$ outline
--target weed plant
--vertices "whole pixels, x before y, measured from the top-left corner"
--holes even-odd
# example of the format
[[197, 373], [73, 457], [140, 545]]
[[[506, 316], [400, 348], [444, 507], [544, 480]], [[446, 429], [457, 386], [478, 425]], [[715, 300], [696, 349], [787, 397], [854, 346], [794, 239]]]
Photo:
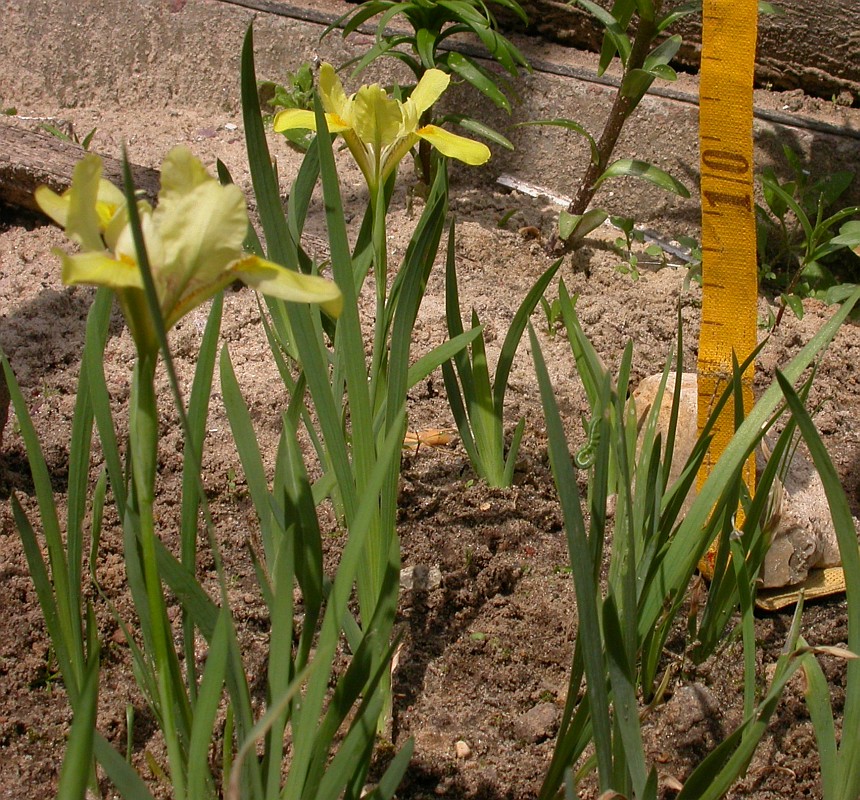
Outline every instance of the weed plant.
[[788, 180], [781, 182], [772, 168], [765, 168], [759, 176], [765, 204], [756, 206], [760, 281], [766, 287], [779, 293], [783, 305], [776, 320], [777, 324], [788, 306], [799, 319], [803, 316], [802, 299], [814, 297], [828, 303], [838, 302], [850, 295], [859, 279], [860, 261], [852, 251], [860, 245], [860, 220], [850, 218], [860, 216], [860, 206], [845, 206], [835, 211], [837, 204], [855, 178], [851, 171], [839, 171], [811, 181], [809, 171], [795, 152], [785, 145], [783, 152], [792, 174]]

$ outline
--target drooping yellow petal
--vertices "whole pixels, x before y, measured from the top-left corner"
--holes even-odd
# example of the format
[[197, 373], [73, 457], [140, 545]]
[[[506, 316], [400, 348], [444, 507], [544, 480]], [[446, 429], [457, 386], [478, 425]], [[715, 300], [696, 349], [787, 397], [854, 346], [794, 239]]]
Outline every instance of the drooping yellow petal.
[[482, 165], [490, 158], [491, 153], [487, 146], [474, 140], [451, 133], [435, 125], [429, 125], [416, 130], [416, 135], [427, 141], [444, 155], [471, 165]]
[[423, 75], [413, 90], [407, 102], [412, 102], [415, 106], [419, 117], [434, 104], [448, 87], [450, 80], [450, 76], [439, 69], [428, 69]]
[[279, 265], [255, 256], [247, 256], [234, 264], [230, 271], [247, 285], [263, 293], [289, 302], [304, 303], [317, 303], [334, 318], [340, 315], [343, 305], [343, 299], [340, 291], [334, 282], [318, 276], [308, 275], [287, 269]]
[[[95, 215], [99, 230], [104, 231], [116, 220], [117, 213], [125, 208], [125, 198], [121, 190], [106, 180], [100, 178], [96, 194]], [[69, 214], [72, 203], [72, 191], [80, 192], [81, 183], [77, 188], [71, 187], [62, 194], [58, 194], [46, 186], [39, 186], [35, 191], [34, 196], [40, 209], [56, 223], [65, 229], [68, 224]]]
[[374, 84], [361, 87], [354, 97], [353, 106], [353, 128], [362, 141], [378, 149], [388, 146], [399, 138], [402, 121], [401, 103], [389, 96], [381, 86]]
[[65, 228], [68, 216], [71, 199], [67, 191], [61, 195], [55, 192], [47, 186], [41, 185], [35, 190], [34, 197], [40, 209], [58, 225]]
[[140, 271], [136, 263], [126, 258], [115, 259], [103, 252], [86, 252], [70, 255], [56, 248], [53, 252], [62, 260], [62, 280], [65, 285], [76, 285], [80, 284], [109, 287], [116, 290], [133, 288], [142, 289], [143, 285]]

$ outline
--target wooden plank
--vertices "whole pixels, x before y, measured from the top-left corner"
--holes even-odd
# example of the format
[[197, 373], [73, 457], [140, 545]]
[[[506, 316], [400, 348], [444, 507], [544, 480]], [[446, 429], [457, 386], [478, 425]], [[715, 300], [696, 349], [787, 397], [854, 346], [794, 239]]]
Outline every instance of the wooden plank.
[[[31, 131], [0, 121], [0, 203], [16, 208], [32, 211], [39, 211], [32, 196], [36, 187], [43, 184], [60, 193], [70, 186], [74, 166], [86, 152], [80, 146], [60, 139], [54, 136]], [[152, 200], [156, 197], [159, 185], [159, 171], [132, 164], [132, 174], [136, 185]], [[104, 165], [104, 177], [117, 185], [122, 186], [122, 163], [118, 159], [101, 155]]]

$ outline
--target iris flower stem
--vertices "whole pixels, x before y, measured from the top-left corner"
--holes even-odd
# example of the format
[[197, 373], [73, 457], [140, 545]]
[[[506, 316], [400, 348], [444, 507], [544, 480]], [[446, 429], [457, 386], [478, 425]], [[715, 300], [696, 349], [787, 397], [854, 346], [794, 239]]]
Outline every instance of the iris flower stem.
[[372, 407], [377, 410], [386, 393], [387, 353], [387, 334], [390, 327], [387, 323], [387, 245], [386, 208], [384, 188], [381, 184], [371, 190], [371, 200], [373, 204], [373, 233], [372, 238], [375, 288], [376, 296], [376, 323], [374, 327], [374, 339], [371, 360], [371, 374]]
[[184, 698], [177, 696], [173, 679], [176, 673], [171, 662], [176, 657], [156, 558], [155, 527], [153, 508], [157, 461], [158, 421], [154, 382], [154, 377], [157, 355], [156, 351], [140, 354], [134, 368], [130, 406], [130, 446], [132, 466], [132, 503], [136, 508], [139, 522], [138, 537], [140, 544], [149, 616], [152, 625], [153, 667], [157, 681], [160, 708], [174, 794], [176, 800], [184, 800], [186, 794], [184, 762], [175, 713], [181, 709]]

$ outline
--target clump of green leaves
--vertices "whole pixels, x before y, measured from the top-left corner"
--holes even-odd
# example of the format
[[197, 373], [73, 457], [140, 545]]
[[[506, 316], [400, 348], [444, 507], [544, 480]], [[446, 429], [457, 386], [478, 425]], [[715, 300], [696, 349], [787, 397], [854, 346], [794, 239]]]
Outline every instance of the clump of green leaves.
[[[462, 442], [477, 473], [492, 487], [507, 487], [511, 485], [520, 444], [525, 426], [525, 418], [518, 420], [506, 453], [504, 429], [504, 401], [510, 372], [515, 354], [530, 317], [560, 265], [560, 259], [539, 277], [520, 305], [503, 342], [494, 378], [491, 382], [484, 337], [477, 314], [473, 309], [471, 319], [472, 330], [478, 332], [470, 346], [461, 350], [449, 361], [442, 364], [446, 392]], [[446, 270], [446, 316], [449, 336], [453, 342], [464, 335], [454, 261], [454, 226], [452, 222], [449, 237]]]
[[[640, 267], [645, 265], [658, 269], [668, 266], [669, 262], [665, 251], [658, 243], [646, 243], [645, 232], [635, 227], [634, 218], [621, 216], [611, 216], [610, 222], [621, 231], [622, 235], [614, 240], [613, 248], [623, 260], [615, 267], [618, 271], [629, 276], [635, 281], [641, 277]], [[637, 244], [642, 251], [642, 255], [635, 253]]]
[[[625, 349], [616, 378], [608, 373], [585, 335], [563, 283], [558, 288], [565, 325], [591, 411], [586, 442], [572, 458], [538, 339], [529, 331], [546, 422], [549, 457], [562, 508], [576, 602], [578, 629], [565, 708], [552, 760], [539, 796], [543, 800], [575, 796], [578, 781], [596, 769], [600, 797], [631, 797], [653, 800], [658, 796], [657, 773], [643, 746], [639, 700], [656, 703], [673, 676], [663, 657], [665, 642], [680, 612], [699, 560], [716, 541], [715, 571], [701, 616], [691, 619], [689, 655], [698, 662], [713, 654], [726, 637], [726, 631], [736, 620], [743, 645], [744, 716], [742, 722], [691, 773], [678, 797], [682, 800], [720, 799], [746, 770], [791, 675], [803, 667], [811, 683], [807, 694], [822, 755], [825, 797], [856, 798], [860, 779], [857, 757], [860, 746], [856, 722], [860, 704], [846, 705], [845, 724], [854, 726], [837, 751], [828, 689], [815, 654], [801, 639], [801, 601], [768, 686], [762, 687], [758, 676], [754, 616], [756, 578], [769, 544], [765, 531], [769, 489], [798, 426], [820, 470], [839, 531], [839, 542], [852, 592], [858, 591], [860, 576], [856, 537], [844, 495], [800, 396], [791, 386], [833, 337], [860, 295], [859, 288], [800, 352], [739, 425], [734, 436], [685, 513], [683, 507], [705, 455], [713, 424], [727, 402], [740, 393], [744, 365], [735, 364], [728, 388], [715, 401], [711, 416], [677, 478], [671, 478], [682, 383], [676, 377], [665, 435], [658, 430], [662, 392], [668, 390], [671, 359], [665, 367], [659, 394], [646, 417], [640, 418], [628, 393], [633, 343]], [[786, 406], [792, 414], [751, 498], [743, 482], [743, 464]], [[856, 652], [857, 635], [855, 599], [849, 596], [849, 647]], [[588, 470], [588, 498], [579, 498], [576, 469]], [[860, 663], [849, 660], [850, 681], [860, 678]], [[614, 519], [607, 514], [607, 498], [616, 494]], [[739, 503], [744, 508], [742, 531], [735, 528]], [[683, 359], [675, 357], [675, 372], [680, 375]], [[844, 650], [827, 654], [851, 658]], [[583, 516], [583, 499], [590, 514]]]
[[791, 173], [789, 180], [781, 181], [771, 167], [765, 168], [759, 177], [765, 204], [756, 206], [760, 281], [766, 287], [779, 293], [783, 306], [776, 319], [778, 323], [786, 306], [799, 317], [803, 316], [802, 299], [813, 296], [828, 303], [842, 301], [853, 289], [853, 284], [858, 282], [859, 257], [852, 252], [860, 243], [860, 220], [849, 218], [860, 216], [860, 206], [848, 206], [834, 210], [855, 178], [851, 171], [838, 171], [813, 180], [808, 168], [790, 147], [784, 146], [783, 152]]
[[[295, 73], [287, 71], [285, 84], [269, 81], [261, 81], [257, 84], [261, 107], [270, 119], [281, 109], [312, 109], [314, 100], [314, 77], [312, 67], [308, 62], [304, 62]], [[292, 129], [282, 131], [282, 135], [294, 146], [302, 152], [306, 152], [315, 135], [312, 131]]]
[[551, 300], [545, 295], [540, 298], [539, 303], [544, 316], [544, 321], [546, 326], [545, 331], [550, 336], [555, 336], [557, 329], [562, 323], [562, 317], [560, 299], [557, 297]]
[[[530, 70], [527, 60], [515, 45], [499, 32], [498, 23], [489, 6], [495, 5], [515, 14], [525, 25], [529, 22], [525, 12], [516, 0], [406, 0], [399, 2], [392, 0], [368, 0], [336, 21], [326, 32], [342, 25], [344, 38], [369, 20], [379, 17], [374, 45], [354, 63], [354, 73], [359, 73], [376, 60], [384, 56], [395, 58], [406, 64], [418, 81], [427, 69], [437, 69], [459, 78], [507, 112], [511, 111], [509, 80], [482, 65], [480, 61], [451, 46], [458, 35], [477, 36], [489, 56], [499, 64], [511, 79], [517, 77], [521, 69]], [[433, 120], [437, 122], [450, 121], [503, 147], [514, 149], [506, 137], [479, 121], [466, 115], [452, 114]], [[412, 31], [391, 31], [388, 26], [397, 18], [406, 20]], [[426, 147], [420, 147], [421, 165], [425, 175], [428, 164], [425, 155]], [[429, 117], [421, 122], [427, 125]]]

